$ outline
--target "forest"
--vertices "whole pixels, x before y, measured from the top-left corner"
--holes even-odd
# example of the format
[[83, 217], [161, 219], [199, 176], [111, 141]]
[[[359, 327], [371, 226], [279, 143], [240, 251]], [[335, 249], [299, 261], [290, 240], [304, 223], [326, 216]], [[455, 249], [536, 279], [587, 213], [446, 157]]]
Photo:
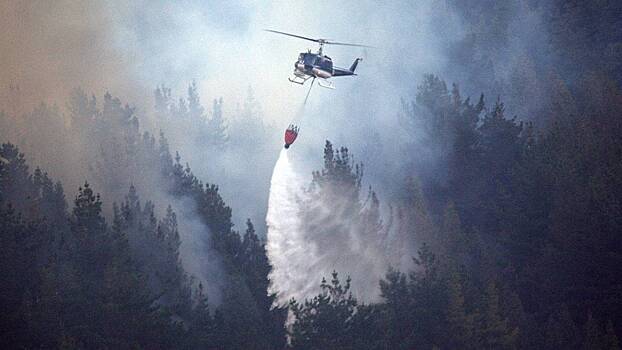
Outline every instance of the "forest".
[[[248, 218], [240, 229], [234, 220], [235, 206], [224, 199], [225, 188], [212, 179], [225, 178], [237, 202], [264, 203], [269, 192], [269, 171], [251, 162], [274, 164], [276, 157], [266, 144], [273, 136], [270, 123], [262, 120], [258, 102], [250, 89], [234, 120], [224, 115], [222, 97], [205, 106], [194, 81], [180, 99], [163, 83], [150, 90], [150, 113], [138, 113], [129, 98], [108, 91], [101, 97], [75, 87], [66, 101], [42, 102], [23, 114], [3, 106], [0, 122], [0, 347], [8, 349], [601, 349], [619, 349], [622, 332], [622, 18], [622, 6], [615, 2], [552, 1], [543, 10], [550, 35], [549, 60], [534, 59], [520, 81], [486, 80], [488, 67], [479, 54], [489, 49], [492, 60], [508, 36], [508, 9], [477, 0], [471, 7], [454, 2], [472, 32], [451, 50], [450, 60], [462, 60], [463, 80], [454, 83], [438, 73], [420, 76], [412, 95], [402, 97], [398, 125], [407, 136], [396, 154], [383, 153], [372, 160], [330, 140], [314, 146], [318, 161], [308, 175], [298, 213], [304, 233], [317, 237], [322, 265], [333, 271], [318, 280], [295, 276], [316, 288], [314, 294], [284, 300], [272, 278], [275, 268], [263, 217]], [[383, 181], [368, 182], [367, 173], [384, 162], [400, 164], [398, 172], [385, 179], [398, 195], [383, 195]], [[249, 164], [240, 174], [226, 174], [227, 165], [234, 161]], [[204, 159], [183, 152], [198, 147], [209, 149]], [[364, 247], [354, 251], [347, 242], [363, 242]], [[357, 240], [337, 239], [353, 234]]]

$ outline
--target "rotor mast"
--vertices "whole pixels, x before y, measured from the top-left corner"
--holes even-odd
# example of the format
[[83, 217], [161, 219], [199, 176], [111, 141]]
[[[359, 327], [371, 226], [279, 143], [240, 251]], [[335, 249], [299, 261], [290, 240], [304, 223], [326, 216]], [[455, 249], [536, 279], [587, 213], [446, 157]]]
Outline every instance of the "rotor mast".
[[320, 57], [323, 53], [323, 47], [325, 43], [326, 43], [324, 39], [318, 39], [319, 46], [318, 55], [320, 55]]

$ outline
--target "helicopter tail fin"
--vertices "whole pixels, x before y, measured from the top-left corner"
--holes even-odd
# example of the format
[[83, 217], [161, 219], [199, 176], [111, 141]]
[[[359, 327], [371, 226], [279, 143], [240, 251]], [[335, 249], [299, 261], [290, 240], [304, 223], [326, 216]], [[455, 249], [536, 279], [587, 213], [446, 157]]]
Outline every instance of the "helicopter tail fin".
[[354, 73], [355, 70], [360, 60], [361, 62], [362, 58], [356, 58], [355, 60], [349, 69], [350, 71], [350, 72]]

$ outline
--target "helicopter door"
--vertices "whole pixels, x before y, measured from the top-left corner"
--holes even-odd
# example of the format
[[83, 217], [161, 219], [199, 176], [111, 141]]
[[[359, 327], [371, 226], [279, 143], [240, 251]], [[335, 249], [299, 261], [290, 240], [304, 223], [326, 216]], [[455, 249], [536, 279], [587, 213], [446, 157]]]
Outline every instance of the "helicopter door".
[[320, 68], [325, 71], [331, 74], [332, 76], [333, 70], [332, 60], [329, 58], [324, 57], [326, 58], [321, 58], [320, 64]]
[[317, 56], [316, 55], [307, 53], [307, 54], [304, 55], [304, 64], [310, 66], [314, 66], [316, 63]]

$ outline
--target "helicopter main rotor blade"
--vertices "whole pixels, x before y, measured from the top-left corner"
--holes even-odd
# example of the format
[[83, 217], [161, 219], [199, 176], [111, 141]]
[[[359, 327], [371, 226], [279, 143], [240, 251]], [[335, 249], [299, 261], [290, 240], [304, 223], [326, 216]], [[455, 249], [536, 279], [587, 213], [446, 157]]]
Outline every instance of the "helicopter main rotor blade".
[[316, 42], [320, 42], [320, 39], [315, 39], [297, 35], [284, 32], [277, 31], [268, 29], [263, 29], [266, 31], [281, 34], [298, 38], [302, 39]]
[[346, 43], [327, 41], [324, 42], [325, 44], [334, 45], [351, 46], [358, 47], [375, 48], [372, 46], [358, 44]]
[[329, 41], [328, 39], [321, 39], [323, 38], [316, 39], [302, 36], [288, 33], [274, 30], [266, 29], [263, 30], [265, 31], [280, 34], [294, 37], [302, 39], [320, 43], [320, 45], [324, 44], [335, 45], [349, 46], [358, 47], [375, 48], [373, 46], [363, 45], [360, 44], [346, 43]]

